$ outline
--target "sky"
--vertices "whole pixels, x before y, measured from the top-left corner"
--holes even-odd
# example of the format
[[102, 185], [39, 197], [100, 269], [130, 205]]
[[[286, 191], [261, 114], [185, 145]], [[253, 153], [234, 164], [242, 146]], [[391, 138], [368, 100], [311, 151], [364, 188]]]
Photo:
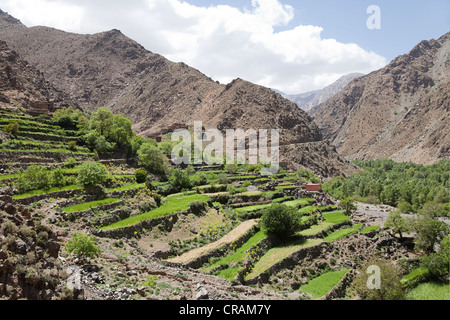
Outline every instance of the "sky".
[[396, 57], [409, 51], [422, 40], [436, 39], [450, 31], [450, 0], [408, 1], [402, 0], [184, 0], [1, 0], [0, 8], [20, 20], [28, 27], [43, 25], [71, 32], [88, 34], [117, 29], [149, 50], [162, 55], [174, 62], [183, 62], [222, 83], [229, 83], [236, 77], [291, 94], [296, 94], [321, 89], [347, 74], [355, 72], [369, 73], [383, 67]]

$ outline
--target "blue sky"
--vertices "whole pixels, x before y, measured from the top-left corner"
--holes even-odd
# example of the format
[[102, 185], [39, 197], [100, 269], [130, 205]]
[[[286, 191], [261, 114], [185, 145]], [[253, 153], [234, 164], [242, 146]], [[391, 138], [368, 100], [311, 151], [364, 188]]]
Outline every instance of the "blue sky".
[[[184, 62], [221, 83], [228, 83], [237, 77], [291, 94], [321, 89], [347, 74], [355, 72], [368, 73], [383, 67], [398, 55], [407, 53], [421, 41], [439, 37], [450, 30], [450, 0], [411, 1], [401, 0], [243, 0], [21, 0], [2, 0], [0, 7], [22, 21], [27, 27], [42, 25], [77, 33], [95, 33], [114, 29], [118, 29], [151, 51], [162, 55], [175, 62]], [[366, 23], [370, 16], [366, 9], [373, 4], [380, 8], [381, 30], [370, 30]]]

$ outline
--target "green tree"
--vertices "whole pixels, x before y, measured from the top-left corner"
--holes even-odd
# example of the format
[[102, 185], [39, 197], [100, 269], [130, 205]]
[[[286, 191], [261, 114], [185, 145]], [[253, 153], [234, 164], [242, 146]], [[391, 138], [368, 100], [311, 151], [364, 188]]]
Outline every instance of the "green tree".
[[53, 170], [51, 174], [51, 181], [52, 186], [57, 187], [61, 187], [65, 186], [66, 182], [65, 175], [64, 177], [63, 170], [60, 168], [56, 168], [58, 169]]
[[360, 267], [349, 291], [353, 291], [362, 300], [405, 300], [405, 295], [400, 281], [402, 278], [402, 273], [399, 267], [393, 262], [389, 260], [376, 258], [372, 258]]
[[147, 179], [148, 175], [148, 172], [146, 170], [140, 169], [141, 170], [136, 170], [135, 174], [136, 182], [139, 183], [145, 183]]
[[344, 210], [346, 215], [351, 215], [352, 211], [357, 209], [357, 208], [354, 203], [353, 199], [349, 198], [345, 198], [345, 199], [339, 202], [340, 207]]
[[190, 177], [187, 171], [184, 171], [179, 169], [175, 169], [174, 171], [173, 169], [171, 176], [169, 177], [169, 181], [172, 186], [178, 191], [180, 191], [184, 189], [190, 189], [191, 187], [191, 182]]
[[46, 168], [40, 165], [33, 165], [28, 167], [25, 171], [21, 173], [15, 183], [15, 185], [19, 192], [26, 192], [24, 191], [43, 189], [45, 190], [50, 188], [51, 184], [51, 178], [49, 173]]
[[96, 185], [102, 185], [105, 183], [107, 176], [107, 172], [106, 168], [102, 164], [94, 162], [86, 162], [82, 164], [77, 168], [78, 173], [77, 182], [82, 185], [88, 187], [92, 187]]
[[390, 213], [384, 225], [385, 228], [390, 230], [395, 234], [399, 234], [401, 240], [402, 238], [403, 240], [403, 234], [409, 231], [409, 224], [407, 220], [402, 217], [400, 212], [399, 211], [395, 211]]
[[450, 256], [450, 237], [447, 236], [441, 241], [439, 250], [435, 253], [430, 254], [422, 257], [420, 261], [421, 267], [427, 268], [432, 276], [435, 278], [444, 278], [442, 279], [448, 278], [449, 274], [449, 268], [450, 264], [449, 260]]
[[270, 234], [274, 235], [284, 241], [295, 234], [302, 226], [301, 222], [300, 217], [297, 213], [297, 209], [283, 204], [274, 204], [266, 209], [263, 214], [261, 220], [261, 224], [264, 229]]
[[427, 254], [433, 253], [435, 245], [440, 243], [448, 234], [449, 230], [448, 226], [443, 222], [434, 218], [432, 215], [426, 212], [420, 212], [415, 218], [412, 222], [412, 230], [416, 232], [416, 235], [414, 240], [415, 244], [415, 249], [418, 251], [423, 251]]
[[78, 233], [75, 233], [66, 245], [66, 248], [69, 253], [74, 253], [78, 258], [83, 260], [97, 257], [101, 252], [97, 245], [94, 237]]
[[90, 122], [90, 130], [95, 131], [97, 131], [101, 136], [108, 137], [110, 136], [111, 132], [114, 122], [114, 117], [113, 113], [109, 109], [103, 108], [102, 107], [97, 109], [97, 111], [93, 113]]
[[146, 142], [142, 144], [137, 153], [138, 157], [138, 161], [139, 165], [149, 169], [149, 171], [155, 174], [165, 174], [168, 170], [166, 162], [165, 157], [161, 150], [151, 142]]
[[112, 127], [110, 132], [110, 136], [111, 140], [115, 142], [120, 146], [126, 146], [130, 145], [133, 136], [132, 123], [129, 119], [125, 117], [120, 115], [113, 116], [113, 122]]

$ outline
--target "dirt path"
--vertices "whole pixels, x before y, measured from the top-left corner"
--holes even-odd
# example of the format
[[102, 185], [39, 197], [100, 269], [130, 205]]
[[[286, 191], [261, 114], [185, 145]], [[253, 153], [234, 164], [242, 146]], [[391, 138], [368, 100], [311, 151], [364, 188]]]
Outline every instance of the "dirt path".
[[255, 226], [258, 222], [257, 220], [249, 220], [242, 223], [237, 227], [218, 241], [211, 243], [207, 245], [190, 251], [185, 253], [178, 257], [168, 260], [169, 262], [178, 263], [187, 263], [213, 250], [225, 245], [230, 244], [238, 239], [247, 233], [251, 228]]

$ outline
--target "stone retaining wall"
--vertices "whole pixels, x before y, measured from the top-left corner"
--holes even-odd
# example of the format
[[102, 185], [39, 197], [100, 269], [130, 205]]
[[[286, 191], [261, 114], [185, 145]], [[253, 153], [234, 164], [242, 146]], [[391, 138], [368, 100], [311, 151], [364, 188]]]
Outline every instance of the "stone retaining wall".
[[324, 296], [321, 300], [331, 300], [345, 297], [346, 291], [347, 289], [351, 284], [356, 275], [356, 274], [355, 270], [350, 270], [340, 281], [328, 294]]

